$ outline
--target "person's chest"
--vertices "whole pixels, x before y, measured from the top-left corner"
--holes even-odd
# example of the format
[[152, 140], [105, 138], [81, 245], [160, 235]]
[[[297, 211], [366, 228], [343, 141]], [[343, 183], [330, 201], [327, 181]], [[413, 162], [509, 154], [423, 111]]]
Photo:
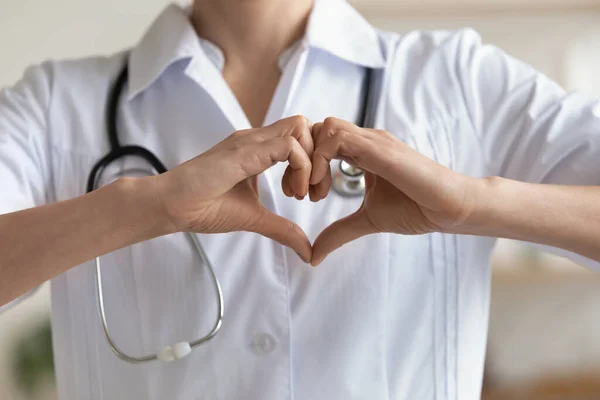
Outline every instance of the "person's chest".
[[[420, 282], [427, 287], [433, 283], [431, 255], [443, 251], [443, 243], [429, 236], [415, 237], [381, 234], [361, 238], [333, 253], [318, 270], [314, 271], [290, 250], [252, 233], [236, 232], [216, 235], [200, 235], [201, 242], [223, 282], [227, 304], [238, 299], [233, 293], [243, 289], [252, 296], [269, 291], [269, 285], [290, 290], [298, 306], [343, 298], [342, 304], [350, 305], [359, 299], [355, 294], [362, 285], [380, 287], [401, 281], [393, 277], [408, 274], [413, 282]], [[139, 145], [151, 151], [170, 169], [206, 151], [235, 131], [251, 127], [237, 100], [216, 67], [212, 69], [207, 58], [172, 64], [147, 90], [130, 99], [123, 95], [117, 110], [117, 126], [122, 145]], [[125, 296], [149, 324], [150, 331], [168, 333], [161, 327], [163, 317], [177, 319], [177, 315], [153, 317], [155, 310], [176, 308], [181, 304], [195, 304], [199, 296], [210, 304], [213, 294], [205, 289], [209, 280], [197, 279], [198, 259], [183, 235], [171, 235], [115, 252], [108, 256], [107, 277], [123, 285], [115, 299]], [[365, 68], [340, 59], [318, 49], [297, 52], [291, 68], [285, 68], [266, 116], [265, 125], [291, 115], [304, 115], [314, 123], [331, 116], [359, 123], [366, 99]], [[89, 103], [73, 102], [65, 105], [63, 115], [70, 118], [55, 119], [53, 131], [62, 133], [53, 161], [55, 198], [61, 200], [83, 195], [90, 170], [95, 162], [108, 151], [104, 99], [98, 96], [91, 110]], [[327, 225], [359, 209], [362, 197], [346, 197], [332, 190], [327, 198], [317, 203], [287, 198], [281, 190], [281, 178], [286, 165], [282, 162], [259, 176], [259, 197], [264, 206], [299, 225], [312, 242]], [[450, 167], [453, 160], [448, 144], [448, 126], [426, 120], [427, 116], [415, 118], [398, 111], [403, 109], [388, 99], [395, 95], [383, 83], [375, 127], [387, 130], [429, 156]], [[144, 159], [129, 157], [114, 163], [103, 172], [103, 182], [107, 183], [128, 171], [151, 171]], [[380, 291], [370, 293], [373, 308], [386, 302]], [[340, 291], [332, 296], [326, 288], [334, 279]], [[151, 293], [160, 288], [171, 294], [166, 299]], [[203, 323], [192, 322], [192, 326], [206, 325], [212, 320], [208, 317]], [[415, 105], [402, 104], [408, 109]], [[76, 100], [77, 91], [70, 96]], [[427, 109], [427, 104], [416, 108]]]
[[[434, 360], [428, 358], [433, 348], [445, 345], [447, 327], [454, 324], [453, 306], [456, 293], [456, 241], [444, 235], [407, 236], [380, 234], [361, 238], [336, 251], [316, 270], [303, 263], [292, 251], [253, 233], [240, 232], [198, 236], [220, 279], [225, 301], [225, 324], [215, 339], [199, 350], [189, 364], [199, 368], [211, 362], [213, 371], [228, 370], [230, 378], [248, 376], [248, 366], [258, 371], [271, 370], [284, 376], [254, 377], [258, 381], [265, 379], [263, 390], [269, 392], [273, 381], [281, 381], [291, 366], [286, 363], [294, 347], [294, 373], [302, 380], [340, 387], [348, 384], [358, 376], [369, 375], [376, 380], [386, 375], [420, 374], [433, 377]], [[200, 337], [211, 327], [215, 312], [215, 296], [205, 268], [184, 236], [176, 233], [103, 256], [106, 311], [116, 341], [124, 350], [138, 355], [153, 352], [165, 344]], [[169, 169], [204, 152], [235, 131], [251, 127], [240, 106], [216, 70], [210, 73], [193, 62], [174, 64], [150, 89], [129, 100], [121, 100], [118, 111], [119, 136], [123, 145], [140, 145], [154, 153]], [[266, 116], [265, 124], [299, 113], [316, 122], [332, 116], [358, 123], [365, 100], [364, 69], [317, 50], [307, 53], [292, 72], [284, 72]], [[90, 168], [108, 150], [103, 90], [97, 90], [95, 104], [76, 102], [77, 93], [70, 93], [73, 100], [64, 106], [61, 118], [55, 118], [53, 130], [61, 135], [51, 160], [56, 200], [63, 200], [83, 194]], [[285, 166], [279, 163], [259, 177], [259, 196], [265, 207], [299, 224], [312, 241], [329, 224], [357, 210], [363, 199], [345, 197], [333, 192], [318, 204], [284, 197], [280, 182]], [[450, 117], [428, 121], [428, 115], [416, 117], [402, 110], [419, 97], [404, 98], [397, 105], [397, 96], [384, 86], [376, 125], [451, 168], [455, 159], [448, 144]], [[66, 288], [65, 294], [55, 294], [57, 307], [66, 302], [71, 325], [78, 328], [68, 334], [75, 346], [91, 347], [105, 342], [94, 308], [96, 303], [93, 263], [87, 263], [57, 279], [57, 287]], [[81, 360], [80, 368], [118, 368], [120, 362], [105, 345], [91, 360]], [[142, 159], [130, 158], [114, 163], [104, 173], [106, 183], [126, 170], [148, 170]], [[205, 393], [215, 393], [215, 388], [227, 386], [222, 374], [208, 373], [197, 378], [195, 385]], [[337, 365], [335, 374], [324, 380], [315, 375], [311, 356]], [[383, 360], [388, 352], [407, 355], [388, 368]], [[418, 370], [406, 363], [415, 358], [425, 360]], [[173, 377], [161, 369], [166, 391]], [[267, 338], [268, 350], [255, 350]], [[378, 391], [384, 387], [365, 385], [365, 389]], [[311, 388], [300, 389], [310, 398]], [[423, 111], [427, 104], [417, 105]], [[413, 333], [424, 332], [423, 338]], [[340, 357], [348, 362], [339, 364]]]

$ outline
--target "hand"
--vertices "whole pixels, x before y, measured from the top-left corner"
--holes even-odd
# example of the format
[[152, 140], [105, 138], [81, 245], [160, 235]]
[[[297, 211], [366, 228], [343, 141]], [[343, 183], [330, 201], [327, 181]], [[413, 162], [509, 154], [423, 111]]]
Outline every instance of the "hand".
[[310, 262], [312, 251], [310, 243], [302, 229], [294, 223], [267, 210], [259, 201], [257, 190], [257, 175], [279, 162], [290, 162], [285, 174], [289, 186], [285, 190], [302, 199], [308, 192], [313, 146], [310, 123], [304, 117], [290, 117], [263, 128], [245, 130], [236, 132], [206, 152], [162, 175], [156, 176], [165, 209], [174, 231], [185, 231], [201, 233], [220, 233], [238, 231], [249, 231], [261, 234], [295, 250], [304, 261]]
[[311, 201], [318, 201], [326, 196], [330, 189], [332, 180], [329, 163], [333, 159], [341, 159], [365, 171], [366, 189], [363, 203], [356, 212], [330, 225], [319, 235], [313, 245], [312, 265], [317, 265], [330, 253], [344, 244], [369, 234], [386, 232], [409, 235], [422, 234], [437, 231], [455, 231], [472, 211], [473, 206], [469, 191], [471, 179], [447, 168], [420, 154], [387, 132], [379, 130], [363, 129], [343, 120], [328, 118], [323, 123], [315, 124], [312, 131], [315, 148], [312, 158], [310, 197]]

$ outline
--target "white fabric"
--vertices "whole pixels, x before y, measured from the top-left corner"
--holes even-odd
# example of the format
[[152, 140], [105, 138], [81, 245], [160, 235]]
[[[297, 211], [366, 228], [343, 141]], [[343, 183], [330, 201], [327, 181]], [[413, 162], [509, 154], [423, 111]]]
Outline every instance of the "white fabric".
[[[398, 399], [479, 400], [487, 331], [490, 271], [488, 262], [494, 239], [446, 234], [416, 236], [378, 235], [363, 238], [335, 252], [316, 270], [302, 263], [292, 251], [250, 232], [199, 236], [223, 284], [225, 307], [224, 327], [213, 341], [179, 361], [130, 366], [117, 358], [107, 346], [97, 313], [92, 261], [52, 280], [52, 318], [58, 386], [61, 400], [122, 399], [259, 399], [263, 400]], [[316, 1], [305, 36], [286, 64], [264, 124], [298, 113], [318, 122], [331, 115], [356, 122], [361, 104], [361, 86], [365, 67], [386, 68], [377, 124], [424, 154], [453, 169], [472, 176], [497, 175], [534, 182], [597, 185], [600, 169], [600, 118], [593, 111], [597, 104], [578, 94], [568, 94], [544, 76], [493, 47], [483, 45], [474, 31], [390, 33], [377, 32], [343, 0]], [[15, 87], [1, 91], [0, 103], [0, 209], [5, 212], [82, 195], [91, 166], [108, 151], [104, 108], [107, 91], [123, 64], [124, 54], [111, 57], [49, 63], [31, 68]], [[130, 54], [130, 82], [120, 108], [119, 126], [123, 143], [147, 146], [170, 168], [206, 150], [236, 130], [250, 127], [247, 118], [213, 62], [207, 57], [183, 9], [169, 5]], [[103, 258], [106, 310], [115, 340], [123, 350], [136, 355], [153, 353], [166, 344], [192, 340], [207, 333], [214, 318], [215, 302], [208, 275], [183, 235], [171, 235], [115, 252]], [[341, 198], [334, 193], [318, 204], [285, 198], [279, 186], [284, 165], [277, 165], [260, 177], [260, 196], [266, 207], [298, 223], [313, 240], [325, 226], [356, 209], [362, 200]], [[137, 160], [128, 160], [107, 172], [117, 174], [119, 166], [129, 167]]]

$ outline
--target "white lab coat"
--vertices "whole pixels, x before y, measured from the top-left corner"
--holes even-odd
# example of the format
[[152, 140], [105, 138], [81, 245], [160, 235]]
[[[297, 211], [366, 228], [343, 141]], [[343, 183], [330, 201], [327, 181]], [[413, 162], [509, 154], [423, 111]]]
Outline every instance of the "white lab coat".
[[[474, 400], [479, 398], [487, 332], [490, 275], [489, 258], [495, 239], [437, 233], [419, 236], [382, 234], [361, 238], [335, 252], [316, 270], [302, 263], [294, 252], [258, 235], [245, 232], [199, 236], [222, 281], [226, 308], [224, 325], [217, 338], [185, 359], [168, 364], [128, 365], [114, 356], [106, 343], [96, 309], [93, 262], [86, 263], [52, 280], [52, 315], [58, 389], [62, 400], [121, 399], [183, 400], [194, 399], [328, 400], [335, 399], [420, 399]], [[386, 70], [376, 124], [427, 156], [456, 171], [478, 177], [496, 175], [533, 182], [598, 185], [600, 177], [600, 106], [578, 94], [568, 94], [546, 77], [495, 48], [481, 44], [479, 36], [471, 30], [452, 32], [413, 32], [401, 35], [376, 31], [342, 0], [316, 1], [305, 36], [282, 64], [283, 74], [264, 124], [298, 113], [318, 122], [331, 115], [356, 122], [361, 104], [361, 84], [366, 66]], [[92, 165], [108, 151], [104, 110], [107, 93], [125, 58], [121, 53], [110, 57], [46, 63], [30, 68], [21, 82], [0, 95], [0, 213], [81, 196]], [[123, 143], [146, 146], [170, 168], [205, 151], [237, 129], [249, 128], [249, 122], [219, 72], [222, 57], [217, 49], [199, 41], [183, 9], [169, 5], [130, 54], [130, 80], [120, 108], [119, 126]], [[121, 250], [103, 258], [106, 311], [117, 345], [136, 355], [154, 352], [163, 345], [198, 338], [210, 328], [215, 312], [214, 291], [192, 248], [180, 233]], [[285, 165], [276, 165], [260, 177], [260, 197], [266, 207], [298, 223], [313, 240], [325, 226], [356, 209], [362, 200], [342, 198], [334, 193], [318, 204], [285, 198], [279, 182]], [[118, 173], [118, 164], [108, 174]]]

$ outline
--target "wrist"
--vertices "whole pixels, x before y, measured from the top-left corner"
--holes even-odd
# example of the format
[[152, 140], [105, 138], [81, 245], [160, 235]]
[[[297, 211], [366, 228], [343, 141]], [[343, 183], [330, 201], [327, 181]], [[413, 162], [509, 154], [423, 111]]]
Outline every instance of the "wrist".
[[176, 232], [176, 230], [165, 208], [164, 194], [165, 192], [162, 187], [162, 181], [158, 179], [160, 175], [137, 178], [126, 177], [118, 179], [115, 183], [117, 189], [124, 197], [132, 210], [132, 214], [137, 215], [141, 220], [140, 225], [147, 227], [151, 236], [161, 236]]
[[501, 193], [504, 180], [503, 178], [493, 176], [482, 178], [472, 178], [469, 183], [469, 189], [471, 206], [471, 210], [461, 226], [461, 234], [465, 234], [485, 236], [494, 235], [493, 228], [495, 218], [494, 211], [495, 207], [495, 202], [502, 198]]

